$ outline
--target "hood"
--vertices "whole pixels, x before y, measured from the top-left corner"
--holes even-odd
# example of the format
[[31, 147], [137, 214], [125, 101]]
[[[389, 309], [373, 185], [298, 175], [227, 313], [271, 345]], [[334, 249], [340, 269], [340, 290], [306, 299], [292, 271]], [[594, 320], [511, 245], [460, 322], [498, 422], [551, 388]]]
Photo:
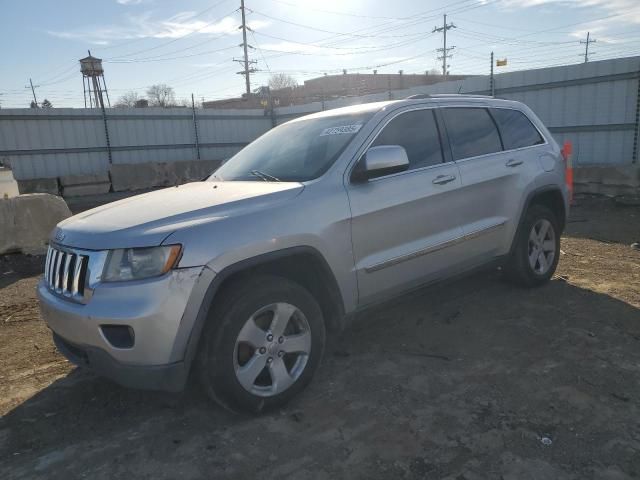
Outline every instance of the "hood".
[[225, 182], [197, 182], [169, 188], [131, 197], [89, 210], [62, 221], [51, 234], [51, 240], [69, 247], [94, 250], [160, 245], [167, 236], [179, 229], [216, 221], [234, 215], [263, 208], [293, 198], [305, 188], [302, 184], [293, 182], [229, 181]]

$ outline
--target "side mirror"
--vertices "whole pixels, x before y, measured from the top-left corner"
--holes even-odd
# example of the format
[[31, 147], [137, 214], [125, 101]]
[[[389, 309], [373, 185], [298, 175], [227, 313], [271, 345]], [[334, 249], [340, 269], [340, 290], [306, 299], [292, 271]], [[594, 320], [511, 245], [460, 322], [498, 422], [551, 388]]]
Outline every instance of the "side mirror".
[[397, 145], [382, 145], [369, 148], [352, 173], [352, 180], [356, 182], [363, 182], [370, 179], [406, 170], [409, 165], [408, 157], [404, 147]]

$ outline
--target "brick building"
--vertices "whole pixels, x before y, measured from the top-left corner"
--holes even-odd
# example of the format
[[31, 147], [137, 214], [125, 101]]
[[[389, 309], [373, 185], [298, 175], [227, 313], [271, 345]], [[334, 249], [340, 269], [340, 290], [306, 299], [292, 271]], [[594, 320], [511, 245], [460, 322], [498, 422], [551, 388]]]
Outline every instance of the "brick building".
[[[328, 75], [304, 81], [304, 84], [294, 87], [270, 91], [276, 105], [282, 106], [304, 104], [319, 101], [351, 96], [357, 96], [433, 84], [443, 81], [442, 75], [422, 74], [405, 74], [401, 72], [396, 74], [363, 74], [359, 73], [351, 74], [346, 73], [335, 75]], [[238, 98], [208, 101], [203, 102], [203, 108], [262, 108], [269, 93], [265, 87], [261, 87], [258, 93], [252, 94], [248, 99], [246, 95]], [[469, 75], [449, 75], [446, 80], [455, 80], [467, 78]]]

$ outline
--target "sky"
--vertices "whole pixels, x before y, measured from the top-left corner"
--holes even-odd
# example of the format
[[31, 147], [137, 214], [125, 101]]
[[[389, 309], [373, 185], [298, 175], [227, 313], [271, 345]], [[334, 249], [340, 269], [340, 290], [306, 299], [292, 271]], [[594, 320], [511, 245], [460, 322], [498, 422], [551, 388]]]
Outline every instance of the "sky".
[[[375, 0], [246, 0], [249, 54], [259, 72], [250, 75], [252, 89], [266, 84], [273, 73], [287, 73], [301, 83], [306, 79], [343, 72], [378, 73], [421, 73], [443, 67], [437, 49], [442, 47], [443, 35], [432, 30], [443, 25], [443, 13], [454, 26], [447, 33], [447, 46], [454, 46], [449, 61], [449, 74], [489, 74], [491, 50], [498, 59], [507, 58], [507, 67], [497, 67], [495, 73], [583, 62], [587, 31], [596, 42], [589, 45], [589, 61], [640, 54], [640, 0]], [[82, 83], [78, 60], [87, 55], [87, 50], [104, 61], [105, 78], [112, 104], [130, 90], [143, 97], [149, 85], [164, 83], [174, 88], [178, 100], [190, 98], [192, 92], [198, 101], [238, 97], [245, 89], [241, 65], [232, 61], [242, 57], [239, 0], [0, 0], [0, 107], [5, 108], [27, 108], [32, 98], [28, 78], [33, 80], [38, 101], [48, 98], [55, 107], [84, 107]]]

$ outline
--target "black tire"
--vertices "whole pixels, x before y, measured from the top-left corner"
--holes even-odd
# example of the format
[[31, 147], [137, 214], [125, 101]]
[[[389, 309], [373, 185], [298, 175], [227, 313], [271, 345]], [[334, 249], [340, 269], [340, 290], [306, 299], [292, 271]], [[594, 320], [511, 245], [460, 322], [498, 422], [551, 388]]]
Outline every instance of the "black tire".
[[[231, 411], [238, 412], [260, 413], [281, 407], [306, 387], [317, 369], [321, 360], [325, 345], [325, 326], [320, 307], [312, 295], [301, 286], [285, 278], [267, 275], [260, 275], [241, 279], [220, 292], [214, 299], [215, 304], [207, 320], [200, 346], [198, 367], [201, 384], [209, 397]], [[268, 396], [257, 395], [244, 388], [236, 375], [237, 358], [236, 343], [241, 331], [252, 315], [265, 307], [278, 303], [284, 303], [296, 307], [302, 315], [310, 332], [310, 351], [298, 377], [285, 391]], [[271, 370], [267, 364], [261, 375], [271, 375]], [[300, 318], [300, 313], [296, 312], [292, 318]], [[265, 355], [272, 359], [270, 349]], [[273, 341], [271, 347], [280, 348]], [[251, 355], [258, 355], [257, 347]]]
[[[508, 261], [505, 270], [508, 278], [519, 285], [526, 287], [534, 287], [542, 285], [548, 282], [555, 272], [558, 262], [560, 254], [560, 231], [557, 218], [550, 209], [542, 205], [534, 204], [528, 210], [514, 240], [514, 245], [511, 256]], [[529, 257], [531, 249], [529, 238], [534, 225], [541, 221], [546, 221], [550, 223], [553, 233], [553, 241], [555, 249], [555, 253], [551, 262], [547, 269], [543, 272], [539, 272], [530, 264]]]

